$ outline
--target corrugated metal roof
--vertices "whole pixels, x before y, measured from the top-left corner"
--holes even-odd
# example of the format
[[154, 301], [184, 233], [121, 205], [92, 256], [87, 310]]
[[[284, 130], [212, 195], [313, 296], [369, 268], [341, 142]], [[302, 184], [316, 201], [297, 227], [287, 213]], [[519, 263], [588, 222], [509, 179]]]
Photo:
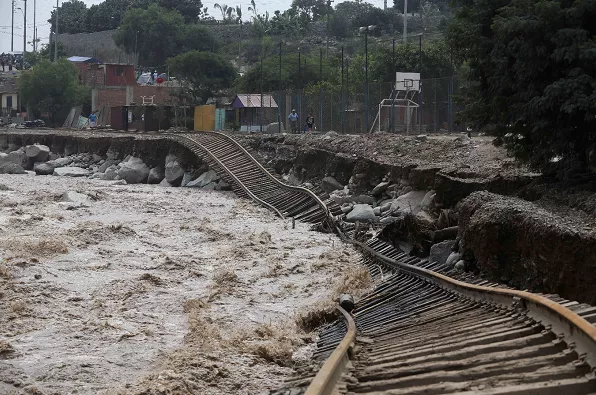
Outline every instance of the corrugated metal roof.
[[[261, 94], [238, 94], [237, 97], [240, 101], [244, 107], [253, 108], [261, 108]], [[263, 94], [263, 108], [277, 108], [278, 106], [276, 102], [270, 94]]]
[[100, 63], [102, 62], [94, 58], [88, 57], [77, 56], [73, 56], [66, 59], [69, 61], [79, 63]]

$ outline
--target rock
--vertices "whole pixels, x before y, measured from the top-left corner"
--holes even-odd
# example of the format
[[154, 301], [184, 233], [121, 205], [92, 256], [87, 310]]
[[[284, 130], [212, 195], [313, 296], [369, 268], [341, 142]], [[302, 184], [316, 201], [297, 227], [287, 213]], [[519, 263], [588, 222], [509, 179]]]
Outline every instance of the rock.
[[202, 189], [207, 190], [215, 190], [218, 184], [215, 182], [211, 182], [203, 187]]
[[23, 148], [20, 149], [15, 151], [13, 151], [9, 152], [3, 161], [6, 162], [10, 162], [18, 165], [22, 167], [26, 167], [28, 163], [28, 158]]
[[190, 187], [204, 187], [209, 184], [217, 182], [219, 180], [219, 176], [217, 174], [214, 170], [210, 170], [200, 175], [196, 180], [189, 182], [187, 186]]
[[405, 186], [407, 187], [404, 187], [400, 194], [400, 196], [406, 195], [407, 194], [413, 191], [413, 187], [409, 186]]
[[52, 161], [60, 158], [60, 156], [59, 155], [52, 152], [50, 152], [48, 158], [48, 160]]
[[428, 136], [423, 134], [419, 135], [418, 134], [415, 138], [415, 140], [420, 141], [426, 141], [428, 140]]
[[281, 123], [281, 127], [279, 127], [279, 123], [275, 122], [273, 123], [271, 123], [266, 126], [266, 133], [268, 134], [281, 133], [285, 133], [285, 131], [283, 123]]
[[346, 222], [375, 222], [377, 219], [375, 215], [371, 206], [366, 204], [357, 204], [353, 206], [353, 210], [348, 213], [346, 217]]
[[321, 184], [321, 188], [326, 192], [329, 193], [333, 192], [337, 190], [343, 190], [344, 186], [340, 183], [334, 178], [329, 176], [322, 178]]
[[461, 147], [466, 146], [472, 143], [472, 139], [470, 138], [466, 135], [462, 135], [454, 139], [454, 141], [457, 147]]
[[119, 163], [116, 160], [112, 159], [108, 159], [102, 164], [101, 164], [98, 170], [98, 171], [102, 173], [104, 172], [110, 167]]
[[88, 170], [78, 167], [63, 167], [59, 168], [55, 168], [53, 174], [55, 176], [81, 177], [86, 177], [90, 175], [90, 173]]
[[341, 206], [341, 209], [344, 214], [346, 214], [353, 210], [354, 205], [350, 203], [346, 203]]
[[118, 168], [116, 165], [112, 165], [102, 174], [98, 173], [101, 174], [101, 179], [104, 180], [113, 181], [111, 180], [116, 180], [118, 176]]
[[412, 191], [408, 193], [399, 197], [393, 201], [391, 208], [392, 211], [399, 211], [410, 212], [415, 215], [421, 210], [421, 205], [420, 205], [426, 194], [426, 192], [422, 191]]
[[446, 266], [450, 268], [453, 268], [457, 262], [461, 259], [461, 254], [457, 252], [451, 252], [448, 257], [445, 263], [446, 263]]
[[420, 204], [421, 208], [426, 209], [430, 208], [433, 202], [436, 195], [435, 192], [435, 191], [430, 190], [432, 191], [427, 192]]
[[166, 187], [172, 187], [172, 185], [168, 183], [167, 179], [165, 177], [159, 184], [159, 186]]
[[381, 182], [374, 187], [371, 194], [374, 196], [378, 196], [385, 192], [390, 184], [389, 182]]
[[381, 208], [379, 207], [375, 207], [373, 210], [373, 212], [376, 216], [380, 216], [381, 214]]
[[190, 183], [192, 179], [192, 175], [190, 173], [186, 172], [185, 172], [183, 176], [183, 178], [180, 185], [182, 187], [186, 187]]
[[109, 184], [113, 186], [124, 185], [128, 185], [126, 181], [124, 180], [116, 180], [112, 182]]
[[139, 158], [134, 157], [130, 157], [129, 160], [124, 163], [117, 172], [118, 176], [129, 184], [135, 184], [144, 183], [147, 181], [150, 171], [149, 167]]
[[35, 162], [44, 162], [48, 160], [49, 155], [50, 151], [49, 147], [42, 145], [34, 144], [36, 145], [30, 145], [25, 148], [25, 152], [28, 158], [31, 158]]
[[92, 158], [93, 163], [98, 163], [102, 161], [103, 159], [100, 155], [94, 154], [93, 153]]
[[381, 218], [380, 223], [385, 226], [389, 225], [397, 221], [398, 219], [394, 217], [384, 217], [386, 218]]
[[0, 174], [25, 174], [27, 173], [24, 168], [20, 165], [10, 162], [3, 162], [5, 163], [0, 163]]
[[455, 264], [454, 269], [459, 272], [464, 272], [465, 270], [465, 262], [466, 261], [460, 260]]
[[147, 181], [148, 184], [159, 184], [165, 177], [165, 171], [162, 166], [159, 166], [152, 168], [149, 173], [149, 175]]
[[62, 196], [60, 200], [64, 202], [81, 203], [87, 202], [90, 200], [89, 199], [88, 195], [84, 194], [74, 191], [66, 191]]
[[330, 130], [332, 131], [328, 131], [327, 133], [324, 134], [327, 136], [338, 136], [339, 134], [340, 133]]
[[432, 226], [434, 222], [434, 218], [428, 213], [424, 211], [419, 211], [416, 215], [417, 220], [421, 223], [422, 223], [428, 227], [432, 227]]
[[34, 165], [34, 170], [37, 175], [52, 175], [54, 171], [54, 167], [52, 163], [50, 162], [36, 162]]
[[54, 167], [54, 168], [63, 167], [68, 165], [72, 163], [72, 158], [67, 157], [63, 158], [58, 158], [47, 163], [51, 163]]
[[[177, 159], [172, 160], [170, 157], [173, 155], [169, 155], [166, 159], [165, 178], [170, 186], [179, 186], [181, 183], [185, 173], [184, 169], [180, 165]], [[170, 159], [168, 162], [168, 157]]]
[[219, 190], [224, 191], [232, 190], [231, 186], [226, 182], [222, 179], [223, 180], [220, 180], [215, 189], [215, 190]]
[[388, 201], [390, 202], [383, 203], [380, 207], [382, 213], [389, 211], [391, 209], [392, 201]]
[[442, 265], [446, 263], [448, 259], [452, 252], [452, 248], [455, 242], [454, 240], [448, 240], [440, 243], [435, 244], [431, 246], [430, 251], [429, 262], [436, 262]]

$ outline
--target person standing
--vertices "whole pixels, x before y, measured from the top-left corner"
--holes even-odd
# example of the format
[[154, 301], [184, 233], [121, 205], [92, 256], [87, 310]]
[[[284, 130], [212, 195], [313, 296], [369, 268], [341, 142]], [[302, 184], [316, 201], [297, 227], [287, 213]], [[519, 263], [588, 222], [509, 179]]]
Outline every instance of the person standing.
[[309, 114], [306, 119], [306, 121], [308, 132], [312, 132], [314, 127], [315, 120], [313, 115], [309, 113]]
[[89, 116], [89, 122], [90, 128], [96, 128], [97, 116], [93, 110]]
[[298, 119], [299, 117], [295, 109], [292, 109], [292, 111], [288, 117], [288, 118], [290, 122], [291, 129], [291, 133], [293, 134], [298, 132]]

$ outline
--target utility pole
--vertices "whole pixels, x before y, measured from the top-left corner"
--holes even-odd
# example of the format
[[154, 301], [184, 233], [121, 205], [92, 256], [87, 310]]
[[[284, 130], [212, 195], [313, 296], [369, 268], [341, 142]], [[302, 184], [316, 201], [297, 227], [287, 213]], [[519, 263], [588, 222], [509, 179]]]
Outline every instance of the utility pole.
[[11, 52], [15, 51], [14, 50], [14, 18], [15, 4], [15, 0], [12, 0], [12, 13], [11, 32]]
[[55, 24], [55, 37], [54, 35], [55, 43], [55, 48], [54, 61], [57, 61], [58, 57], [58, 37], [59, 17], [59, 0], [56, 0], [56, 5]]
[[33, 16], [34, 20], [33, 24], [34, 24], [33, 45], [33, 52], [36, 52], [36, 48], [37, 44], [36, 42], [37, 36], [36, 17], [36, 0], [34, 0], [34, 14]]
[[331, 3], [333, 3], [333, 0], [327, 0], [327, 11], [326, 9], [327, 17], [326, 36], [326, 58], [328, 58], [329, 48], [329, 25], [330, 11]]
[[25, 67], [25, 62], [26, 42], [26, 31], [27, 11], [27, 0], [24, 0], [24, 18], [23, 37], [23, 66], [22, 64], [23, 70]]
[[407, 24], [408, 4], [408, 0], [404, 0], [404, 10], [403, 23], [404, 27], [403, 36], [404, 45], [407, 44]]

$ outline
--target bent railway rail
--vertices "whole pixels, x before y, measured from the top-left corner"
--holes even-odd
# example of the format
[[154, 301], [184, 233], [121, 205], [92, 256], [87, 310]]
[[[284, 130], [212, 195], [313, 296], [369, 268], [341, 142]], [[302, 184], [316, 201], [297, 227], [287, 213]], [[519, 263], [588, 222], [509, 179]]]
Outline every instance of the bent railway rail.
[[333, 216], [340, 212], [339, 206], [324, 202], [319, 195], [323, 191], [311, 190], [306, 188], [288, 185], [278, 179], [251, 155], [248, 151], [232, 138], [222, 133], [214, 132], [205, 132], [190, 136], [184, 135], [168, 135], [170, 139], [175, 140], [206, 160], [215, 171], [222, 175], [225, 181], [231, 185], [240, 196], [247, 197], [268, 208], [283, 218], [291, 217], [305, 222], [316, 223], [326, 222]]
[[283, 217], [292, 217], [311, 223], [328, 222], [344, 240], [352, 243], [363, 252], [363, 262], [378, 281], [376, 289], [361, 299], [351, 314], [342, 310], [344, 319], [322, 329], [315, 358], [325, 361], [317, 372], [300, 372], [275, 394], [298, 394], [317, 395], [337, 393], [401, 394], [444, 394], [449, 393], [484, 394], [596, 394], [596, 326], [596, 308], [550, 295], [536, 294], [504, 288], [480, 279], [459, 275], [455, 280], [447, 268], [405, 254], [389, 244], [377, 239], [362, 243], [354, 240], [352, 230], [343, 234], [335, 220], [340, 208], [330, 204], [309, 189], [286, 185], [275, 177], [248, 152], [229, 136], [210, 132], [189, 137], [177, 135], [169, 136], [204, 158], [241, 195], [252, 199]]

